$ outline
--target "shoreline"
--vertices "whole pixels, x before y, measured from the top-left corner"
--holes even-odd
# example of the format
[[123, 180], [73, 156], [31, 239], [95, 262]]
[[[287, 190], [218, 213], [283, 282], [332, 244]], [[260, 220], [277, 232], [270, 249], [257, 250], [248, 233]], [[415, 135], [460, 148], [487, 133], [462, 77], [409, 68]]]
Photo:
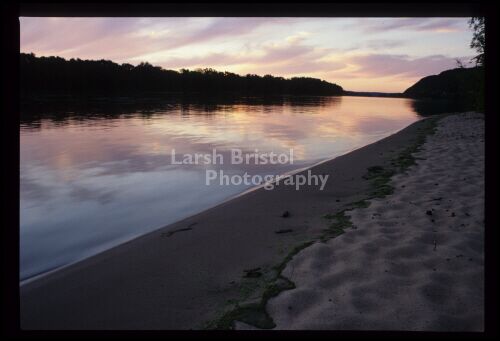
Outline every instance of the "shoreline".
[[[210, 207], [199, 212], [184, 218], [182, 218], [167, 225], [162, 226], [150, 232], [144, 233], [146, 234], [131, 237], [131, 238], [111, 247], [105, 248], [98, 252], [89, 256], [81, 258], [64, 265], [56, 267], [41, 273], [36, 274], [30, 277], [20, 280], [19, 285], [21, 287], [46, 276], [84, 261], [89, 258], [97, 256], [102, 253], [130, 242], [154, 232], [160, 229], [168, 229], [168, 227], [181, 222], [184, 220], [191, 218], [197, 215], [216, 208], [220, 205], [222, 205], [240, 197], [247, 195], [247, 194], [263, 188], [265, 183], [249, 188], [226, 199]], [[302, 173], [324, 163], [329, 162], [340, 156], [350, 153], [360, 148], [354, 148], [340, 155], [319, 161], [307, 166], [278, 175], [280, 177]], [[277, 181], [273, 181], [270, 183], [274, 183]], [[399, 133], [397, 131], [393, 134]]]
[[[132, 242], [136, 239], [140, 238], [161, 229], [168, 229], [168, 227], [205, 212], [216, 208], [219, 206], [255, 191], [263, 188], [265, 185], [264, 183], [244, 190], [240, 193], [235, 194], [212, 206], [190, 216], [182, 218], [167, 225], [162, 226], [154, 230], [141, 235], [132, 236], [130, 239], [126, 239], [116, 245], [102, 249], [96, 253], [75, 260], [63, 265], [56, 267], [21, 280], [19, 282], [20, 287], [69, 267], [73, 266], [88, 259], [89, 258], [97, 256], [102, 253], [114, 248], [119, 247], [127, 243]], [[317, 161], [310, 165], [286, 172], [277, 176], [279, 177], [300, 174], [322, 164], [332, 161], [337, 158], [355, 151], [366, 146], [355, 147], [347, 151], [340, 155]], [[388, 137], [406, 128], [405, 127], [386, 137]], [[276, 181], [272, 181], [274, 184]], [[419, 121], [423, 119], [422, 117]]]
[[[277, 329], [367, 330], [447, 331], [476, 332], [484, 330], [484, 116], [476, 113], [463, 113], [445, 117], [437, 122], [435, 131], [413, 155], [415, 163], [403, 172], [390, 175], [388, 195], [375, 197], [364, 204], [345, 212], [345, 230], [336, 238], [315, 244], [297, 254], [283, 270], [283, 276], [295, 286], [291, 290], [283, 291], [269, 300], [266, 309]], [[380, 169], [373, 173], [373, 181], [380, 181], [384, 171]], [[254, 329], [239, 322], [239, 328]]]
[[[91, 329], [95, 328], [118, 329], [184, 329], [199, 328], [231, 309], [231, 303], [259, 298], [267, 281], [273, 276], [273, 267], [297, 246], [320, 234], [327, 225], [322, 216], [330, 212], [341, 210], [345, 204], [363, 199], [370, 190], [370, 183], [362, 178], [368, 167], [387, 163], [413, 142], [428, 119], [423, 119], [381, 140], [329, 160], [323, 161], [297, 173], [311, 170], [318, 174], [328, 173], [334, 176], [323, 191], [307, 187], [298, 192], [279, 185], [273, 191], [265, 191], [261, 188], [248, 190], [207, 210], [134, 239], [21, 285], [21, 322], [24, 329]], [[248, 269], [258, 269], [259, 277], [248, 277]], [[291, 215], [288, 219], [281, 216], [284, 211], [289, 211]], [[286, 233], [278, 233], [285, 230], [291, 230]]]

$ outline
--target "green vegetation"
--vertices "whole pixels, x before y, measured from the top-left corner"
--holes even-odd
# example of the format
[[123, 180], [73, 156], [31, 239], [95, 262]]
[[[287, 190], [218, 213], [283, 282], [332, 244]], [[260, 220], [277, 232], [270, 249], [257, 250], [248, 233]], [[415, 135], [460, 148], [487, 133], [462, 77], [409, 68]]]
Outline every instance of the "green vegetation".
[[365, 200], [361, 200], [356, 202], [355, 202], [350, 205], [354, 208], [366, 208], [370, 206], [370, 201]]
[[395, 174], [404, 172], [411, 166], [416, 164], [416, 158], [413, 153], [418, 152], [424, 143], [427, 136], [433, 134], [438, 120], [445, 116], [441, 115], [430, 118], [423, 122], [413, 143], [409, 146], [400, 152], [390, 161], [390, 165], [386, 167], [379, 166], [379, 165], [367, 168], [367, 172], [363, 178], [370, 181], [372, 190], [368, 199], [377, 198], [382, 198], [393, 193], [395, 188], [390, 183], [391, 178]]
[[[307, 241], [297, 246], [290, 251], [280, 264], [274, 267], [274, 275], [269, 281], [262, 281], [252, 287], [248, 285], [244, 286], [245, 289], [244, 296], [239, 302], [234, 303], [230, 309], [225, 312], [217, 319], [208, 323], [206, 329], [234, 329], [234, 321], [240, 321], [262, 329], [271, 329], [275, 327], [275, 323], [266, 311], [266, 306], [269, 299], [276, 296], [281, 292], [285, 290], [295, 289], [295, 284], [281, 274], [289, 261], [299, 252], [303, 249], [311, 245], [315, 241]], [[261, 291], [261, 298], [256, 301], [250, 300], [249, 304], [243, 302], [249, 299], [251, 293], [254, 293], [260, 289]], [[264, 283], [262, 289], [260, 283]]]
[[327, 219], [333, 220], [325, 231], [321, 237], [321, 241], [325, 242], [330, 239], [338, 236], [344, 233], [347, 228], [353, 227], [352, 223], [349, 217], [345, 215], [345, 210], [343, 210], [333, 215], [329, 215]]
[[390, 178], [394, 175], [395, 171], [390, 169], [383, 168], [382, 166], [373, 166], [368, 168], [368, 172], [363, 178], [367, 180], [370, 180], [372, 188], [372, 192], [370, 193], [371, 197], [383, 197], [389, 195], [393, 193], [393, 188], [389, 184]]
[[303, 249], [313, 244], [315, 242], [313, 241], [306, 241], [299, 245], [298, 245], [291, 250], [280, 264], [275, 267], [276, 272], [278, 273], [278, 277], [279, 277], [286, 266], [287, 263], [297, 254]]

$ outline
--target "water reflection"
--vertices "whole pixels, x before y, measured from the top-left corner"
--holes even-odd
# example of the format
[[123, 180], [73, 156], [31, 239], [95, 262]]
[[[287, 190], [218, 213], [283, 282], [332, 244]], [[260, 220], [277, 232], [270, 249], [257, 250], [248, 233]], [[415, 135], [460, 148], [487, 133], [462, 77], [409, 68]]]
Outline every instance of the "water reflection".
[[[23, 103], [21, 121], [21, 278], [26, 278], [90, 255], [134, 237], [201, 211], [247, 189], [244, 185], [236, 186], [205, 185], [205, 169], [223, 170], [230, 175], [247, 172], [252, 175], [279, 174], [339, 155], [384, 137], [419, 119], [410, 100], [393, 98], [333, 97], [297, 97], [201, 99], [170, 97], [136, 99], [125, 98], [79, 101], [57, 100], [46, 102]], [[293, 148], [295, 160], [293, 165], [232, 165], [228, 163], [232, 147], [249, 152], [259, 151], [281, 153]], [[224, 156], [224, 165], [172, 165], [170, 155], [172, 148], [178, 154], [211, 153], [213, 148]]]
[[467, 111], [474, 110], [474, 103], [470, 101], [462, 101], [438, 99], [424, 99], [420, 100], [417, 100], [410, 102], [415, 112], [422, 116], [430, 116], [445, 113], [462, 112]]

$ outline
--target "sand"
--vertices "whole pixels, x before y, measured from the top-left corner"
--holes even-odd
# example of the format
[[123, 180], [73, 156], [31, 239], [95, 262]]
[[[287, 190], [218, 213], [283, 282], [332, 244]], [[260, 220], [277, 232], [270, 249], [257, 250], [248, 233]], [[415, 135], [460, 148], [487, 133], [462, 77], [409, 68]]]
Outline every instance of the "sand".
[[[298, 253], [286, 267], [282, 274], [295, 283], [295, 289], [282, 292], [267, 303], [267, 310], [279, 329], [452, 331], [482, 331], [484, 326], [484, 118], [481, 114], [467, 113], [445, 117], [439, 121], [436, 133], [428, 137], [420, 152], [416, 153], [417, 164], [409, 168], [407, 172], [393, 176], [391, 183], [396, 189], [393, 194], [380, 199], [372, 199], [368, 208], [357, 208], [347, 212], [354, 226], [343, 234], [325, 243], [318, 242]], [[249, 327], [240, 323], [241, 328]]]
[[[430, 120], [421, 120], [391, 136], [312, 168], [313, 174], [331, 174], [323, 192], [316, 186], [303, 186], [299, 192], [292, 187], [277, 186], [273, 191], [256, 190], [181, 221], [170, 225], [23, 285], [20, 289], [21, 329], [204, 329], [238, 303], [259, 298], [267, 281], [274, 276], [274, 270], [297, 245], [318, 238], [327, 226], [323, 215], [344, 209], [348, 204], [366, 197], [372, 185], [364, 177], [369, 166], [386, 165], [417, 139]], [[479, 151], [469, 150], [467, 139], [456, 139], [456, 143], [462, 150], [448, 161], [453, 163], [441, 172], [440, 189], [447, 183], [455, 191], [438, 195], [453, 195], [452, 202], [443, 201], [440, 205], [458, 205], [463, 199], [470, 215], [466, 221], [465, 212], [456, 208], [458, 233], [463, 233], [463, 237], [452, 238], [448, 226], [439, 222], [438, 249], [433, 253], [450, 262], [434, 264], [428, 250], [429, 235], [423, 230], [418, 244], [403, 242], [408, 232], [400, 234], [401, 241], [394, 240], [399, 234], [381, 237], [396, 226], [382, 226], [379, 231], [361, 227], [331, 241], [342, 245], [333, 249], [327, 244], [315, 244], [299, 255], [285, 271], [298, 285], [298, 289], [282, 293], [268, 306], [280, 328], [326, 328], [350, 325], [348, 315], [334, 324], [330, 315], [321, 313], [327, 308], [328, 292], [339, 294], [331, 297], [338, 303], [343, 294], [356, 298], [346, 303], [346, 314], [357, 306], [371, 322], [360, 327], [368, 328], [385, 318], [382, 313], [378, 319], [373, 313], [383, 296], [363, 296], [363, 286], [373, 282], [383, 283], [389, 279], [389, 284], [405, 290], [401, 283], [418, 281], [423, 290], [435, 295], [442, 287], [448, 289], [455, 280], [463, 285], [455, 285], [451, 295], [442, 297], [446, 310], [440, 306], [440, 316], [450, 316], [451, 302], [468, 294], [462, 303], [472, 312], [477, 311], [482, 288], [480, 273], [475, 274], [472, 268], [480, 269], [482, 246], [479, 239], [474, 242], [462, 238], [480, 238], [480, 234], [469, 226], [462, 228], [461, 223], [470, 224], [481, 215], [479, 202], [471, 201], [476, 190], [474, 181], [457, 192], [456, 182], [445, 178], [457, 175], [454, 164], [470, 159], [477, 168], [482, 164], [476, 155]], [[421, 263], [439, 270], [426, 277], [428, 270], [416, 268]], [[428, 301], [417, 301], [422, 314], [429, 312]], [[425, 200], [408, 192], [402, 200]], [[459, 326], [466, 326], [463, 315], [455, 314]], [[247, 276], [248, 270], [257, 268], [261, 276]], [[410, 206], [404, 201], [400, 206], [402, 215]], [[479, 328], [479, 322], [469, 317], [468, 322]], [[395, 321], [393, 327], [412, 327]], [[392, 257], [395, 263], [386, 265], [387, 257]], [[379, 245], [370, 242], [379, 238], [383, 241]], [[458, 278], [453, 269], [460, 270], [462, 278]], [[288, 311], [288, 305], [293, 305], [293, 316]], [[446, 219], [440, 210], [437, 219]], [[417, 214], [417, 207], [412, 205], [412, 214]], [[386, 266], [394, 277], [387, 277]], [[397, 310], [398, 302], [389, 301]], [[284, 211], [290, 212], [286, 219], [282, 216]], [[465, 164], [460, 166], [460, 171], [465, 172]], [[473, 280], [476, 287], [466, 285]], [[352, 237], [354, 232], [360, 233], [357, 238]], [[309, 277], [314, 268], [315, 278]], [[409, 289], [418, 291], [416, 284]], [[387, 314], [393, 310], [387, 305]], [[413, 258], [414, 268], [409, 267]], [[395, 208], [384, 213], [395, 212]]]

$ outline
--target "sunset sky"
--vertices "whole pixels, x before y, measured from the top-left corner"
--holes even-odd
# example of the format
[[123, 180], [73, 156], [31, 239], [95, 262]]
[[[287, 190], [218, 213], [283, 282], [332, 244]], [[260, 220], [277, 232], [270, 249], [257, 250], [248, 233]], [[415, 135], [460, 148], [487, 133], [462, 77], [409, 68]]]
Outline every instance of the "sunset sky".
[[475, 52], [468, 47], [473, 34], [467, 24], [468, 18], [179, 18], [32, 18], [24, 17], [20, 19], [21, 25], [21, 52], [34, 52], [37, 56], [60, 56], [65, 58], [98, 59], [108, 59], [120, 63], [130, 63], [135, 65], [143, 61], [169, 69], [190, 69], [210, 67], [220, 71], [229, 71], [241, 74], [253, 73], [261, 75], [268, 74], [287, 77], [300, 76], [309, 76], [337, 83], [347, 90], [363, 91], [401, 92], [422, 77], [456, 67], [456, 58], [467, 64]]

